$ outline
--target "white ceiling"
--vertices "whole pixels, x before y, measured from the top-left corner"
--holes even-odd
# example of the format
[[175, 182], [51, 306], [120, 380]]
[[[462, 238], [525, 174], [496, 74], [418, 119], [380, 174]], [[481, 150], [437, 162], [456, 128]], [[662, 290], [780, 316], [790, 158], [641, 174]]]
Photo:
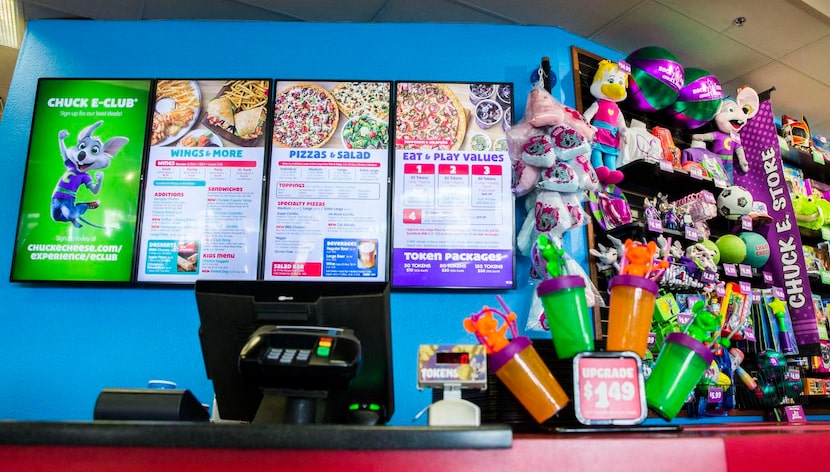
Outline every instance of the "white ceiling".
[[[321, 22], [407, 22], [554, 25], [626, 54], [640, 47], [655, 45], [672, 51], [684, 66], [707, 69], [719, 78], [726, 93], [734, 93], [738, 86], [749, 85], [760, 92], [775, 87], [772, 95], [775, 114], [805, 115], [815, 135], [830, 136], [830, 0], [428, 0], [39, 0], [21, 0], [26, 19], [75, 18], [103, 20], [210, 19]], [[747, 19], [743, 26], [733, 25], [733, 19], [742, 16]]]

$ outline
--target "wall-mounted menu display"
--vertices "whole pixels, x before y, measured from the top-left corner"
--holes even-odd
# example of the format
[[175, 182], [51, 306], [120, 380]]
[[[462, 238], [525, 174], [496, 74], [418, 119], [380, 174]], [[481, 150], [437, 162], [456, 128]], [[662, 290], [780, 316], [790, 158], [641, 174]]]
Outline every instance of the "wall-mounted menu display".
[[263, 277], [272, 280], [320, 281], [385, 281], [388, 277], [389, 152], [390, 82], [303, 82], [278, 80], [275, 84], [272, 145], [266, 214]]
[[137, 276], [137, 281], [193, 283], [196, 278], [251, 280], [257, 278], [259, 255], [265, 148], [264, 143], [270, 80], [157, 80], [150, 138], [150, 149], [146, 173]]
[[511, 183], [512, 172], [504, 132], [512, 123], [513, 102], [512, 83], [445, 83], [397, 82], [396, 86], [392, 266], [392, 285], [396, 287], [495, 288], [512, 288], [514, 284], [514, 211]]
[[151, 84], [150, 80], [41, 79], [38, 84], [11, 276], [14, 281], [72, 281], [125, 282], [131, 280], [133, 265], [140, 177]]

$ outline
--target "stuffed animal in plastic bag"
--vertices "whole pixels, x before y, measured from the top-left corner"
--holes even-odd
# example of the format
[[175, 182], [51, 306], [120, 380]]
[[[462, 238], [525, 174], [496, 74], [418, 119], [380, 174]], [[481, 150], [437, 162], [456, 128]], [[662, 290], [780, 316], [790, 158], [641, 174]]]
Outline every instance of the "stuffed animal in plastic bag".
[[711, 143], [711, 151], [720, 157], [724, 171], [730, 183], [734, 183], [734, 169], [733, 158], [737, 159], [740, 170], [745, 173], [749, 168], [741, 142], [739, 133], [746, 123], [756, 115], [760, 106], [757, 92], [753, 88], [746, 87], [739, 89], [736, 100], [724, 99], [713, 121], [718, 130], [708, 133], [692, 135], [692, 141], [703, 141]]
[[[586, 139], [574, 129], [564, 124], [559, 124], [546, 128], [544, 143], [550, 145], [553, 153], [557, 157], [551, 166], [541, 169], [541, 175], [535, 189], [526, 199], [527, 216], [517, 237], [517, 247], [522, 254], [529, 255], [535, 240], [539, 234], [547, 234], [558, 242], [567, 230], [587, 224], [589, 218], [582, 205], [586, 195], [585, 191], [597, 188], [599, 181], [587, 155], [592, 148]], [[536, 142], [541, 140], [533, 136], [529, 141]], [[521, 158], [526, 161], [527, 156]]]
[[627, 96], [628, 79], [627, 64], [623, 62], [618, 64], [607, 60], [601, 60], [590, 87], [591, 94], [597, 99], [584, 113], [585, 120], [591, 123], [596, 129], [591, 157], [592, 163], [601, 181], [606, 184], [616, 184], [622, 180], [622, 173], [616, 170], [616, 161], [620, 151], [621, 139], [625, 134], [627, 129], [625, 121], [617, 103], [623, 101]]

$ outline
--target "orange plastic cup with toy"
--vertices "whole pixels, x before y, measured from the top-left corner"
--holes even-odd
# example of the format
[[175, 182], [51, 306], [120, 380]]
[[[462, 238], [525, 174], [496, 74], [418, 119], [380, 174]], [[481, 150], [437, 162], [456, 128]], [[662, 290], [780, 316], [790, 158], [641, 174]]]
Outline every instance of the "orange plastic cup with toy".
[[488, 369], [493, 372], [520, 402], [538, 423], [542, 423], [557, 413], [571, 400], [550, 371], [533, 346], [531, 340], [524, 336], [519, 336], [510, 341], [506, 347], [491, 354], [488, 359]]
[[642, 276], [624, 274], [613, 277], [609, 284], [610, 297], [607, 340], [606, 349], [610, 351], [633, 351], [643, 358], [646, 352], [658, 290], [658, 285], [653, 281]]

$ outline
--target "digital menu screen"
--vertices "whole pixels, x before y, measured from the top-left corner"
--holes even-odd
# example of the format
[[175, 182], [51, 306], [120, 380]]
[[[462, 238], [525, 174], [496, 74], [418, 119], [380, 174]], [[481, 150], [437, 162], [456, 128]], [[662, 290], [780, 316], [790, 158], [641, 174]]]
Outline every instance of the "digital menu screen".
[[396, 86], [393, 214], [391, 280], [394, 287], [491, 288], [512, 288], [514, 284], [514, 207], [511, 189], [512, 169], [505, 132], [512, 125], [513, 99], [512, 83], [451, 83], [397, 82]]
[[271, 159], [264, 235], [263, 278], [269, 280], [320, 281], [386, 281], [388, 277], [389, 159], [391, 82], [278, 81], [275, 86]]
[[264, 167], [267, 108], [271, 85], [269, 80], [157, 80], [155, 89], [148, 164], [146, 174], [137, 276], [137, 281], [193, 283], [196, 279], [255, 280], [258, 274]]
[[55, 281], [128, 282], [132, 276], [142, 160], [152, 80], [41, 79], [38, 84], [11, 276], [13, 281]]

